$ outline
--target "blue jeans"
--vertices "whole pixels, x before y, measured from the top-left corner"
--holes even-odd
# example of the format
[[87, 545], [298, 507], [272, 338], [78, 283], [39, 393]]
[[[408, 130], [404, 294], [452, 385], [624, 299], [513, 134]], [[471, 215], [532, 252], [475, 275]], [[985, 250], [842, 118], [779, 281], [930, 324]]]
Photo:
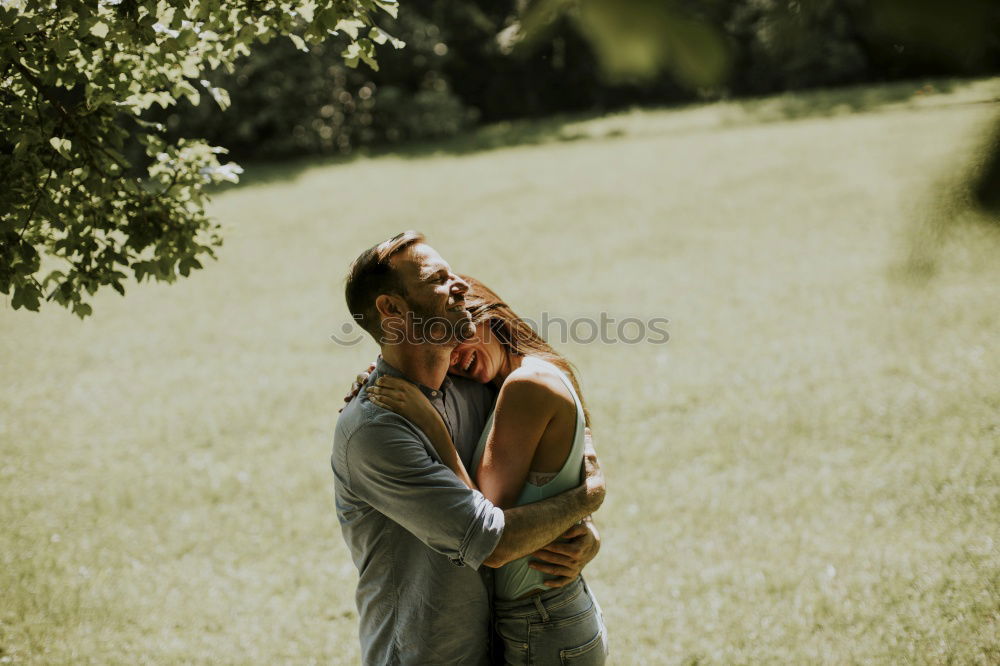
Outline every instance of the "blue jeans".
[[505, 665], [513, 666], [522, 665], [543, 666], [599, 666], [604, 664], [608, 653], [607, 634], [601, 610], [581, 576], [575, 581], [561, 588], [545, 591], [525, 599], [509, 601], [495, 600], [494, 607], [496, 632], [503, 644]]

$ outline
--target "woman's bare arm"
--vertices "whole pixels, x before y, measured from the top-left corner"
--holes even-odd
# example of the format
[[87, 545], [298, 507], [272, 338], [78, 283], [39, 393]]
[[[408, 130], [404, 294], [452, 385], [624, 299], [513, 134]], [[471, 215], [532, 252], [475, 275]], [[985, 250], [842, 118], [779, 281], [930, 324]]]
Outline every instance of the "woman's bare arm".
[[503, 385], [497, 400], [492, 427], [489, 433], [484, 453], [476, 471], [476, 478], [482, 493], [497, 506], [506, 509], [515, 506], [526, 480], [539, 443], [543, 434], [556, 413], [558, 401], [550, 388], [538, 379], [534, 373], [516, 373], [511, 374]]
[[375, 385], [368, 388], [367, 393], [370, 400], [377, 405], [395, 412], [417, 425], [429, 439], [442, 462], [455, 473], [458, 478], [470, 488], [478, 489], [460, 459], [449, 432], [441, 416], [414, 384], [405, 380], [388, 376], [382, 376], [377, 379]]

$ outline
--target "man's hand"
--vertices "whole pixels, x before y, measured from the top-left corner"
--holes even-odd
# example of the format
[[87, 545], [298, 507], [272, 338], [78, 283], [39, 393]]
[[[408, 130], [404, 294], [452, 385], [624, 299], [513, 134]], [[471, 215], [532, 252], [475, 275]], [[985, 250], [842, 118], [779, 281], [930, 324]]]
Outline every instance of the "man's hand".
[[545, 585], [555, 588], [567, 585], [578, 577], [585, 566], [596, 556], [600, 549], [600, 536], [592, 520], [588, 517], [568, 530], [557, 540], [549, 544], [544, 548], [532, 553], [532, 557], [542, 561], [533, 560], [529, 562], [530, 568], [559, 577], [544, 581]]
[[587, 502], [590, 508], [589, 513], [595, 513], [603, 502], [606, 490], [603, 476], [592, 441], [590, 427], [585, 429], [584, 467]]
[[564, 560], [558, 558], [556, 565], [565, 567], [568, 574], [575, 576], [596, 552], [592, 543], [579, 544], [579, 553], [571, 545], [568, 553], [561, 551], [561, 546], [551, 541], [556, 534], [577, 534], [572, 531], [574, 523], [585, 519], [599, 508], [605, 496], [605, 482], [591, 440], [589, 427], [585, 431], [584, 471], [586, 476], [581, 484], [552, 497], [524, 505], [504, 509], [505, 526], [500, 540], [493, 552], [482, 563], [494, 569], [523, 556], [546, 551], [569, 558]]
[[[585, 567], [597, 554], [600, 548], [600, 536], [591, 518], [588, 516], [565, 532], [556, 540], [531, 555], [536, 559], [529, 563], [530, 568], [559, 577], [544, 581], [545, 585], [555, 588], [564, 586], [576, 579]], [[602, 504], [605, 493], [604, 478], [593, 446], [590, 428], [586, 428], [584, 457], [586, 496], [594, 511]]]

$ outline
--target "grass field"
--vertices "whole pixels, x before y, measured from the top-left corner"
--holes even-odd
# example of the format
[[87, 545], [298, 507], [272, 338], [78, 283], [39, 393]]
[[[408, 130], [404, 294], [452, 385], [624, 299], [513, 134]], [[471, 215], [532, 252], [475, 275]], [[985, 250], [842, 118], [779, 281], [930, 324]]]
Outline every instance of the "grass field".
[[557, 344], [580, 369], [610, 492], [598, 519], [605, 545], [587, 575], [605, 610], [617, 664], [900, 663], [997, 664], [1000, 647], [1000, 226], [963, 208], [953, 186], [998, 110], [1000, 79], [923, 88], [921, 83], [615, 115], [496, 126], [455, 141], [365, 159], [250, 167], [248, 183], [217, 195], [211, 209], [227, 228], [219, 262], [172, 286], [145, 284], [98, 298], [93, 319], [82, 322], [53, 307], [37, 315], [0, 308], [0, 663], [317, 663], [356, 664], [359, 654], [353, 592], [356, 577], [334, 515], [329, 454], [340, 395], [376, 352], [371, 342], [339, 347], [329, 339], [347, 319], [341, 284], [347, 265], [362, 249], [405, 228], [421, 229], [456, 269], [477, 275], [527, 316], [670, 318], [668, 344]]

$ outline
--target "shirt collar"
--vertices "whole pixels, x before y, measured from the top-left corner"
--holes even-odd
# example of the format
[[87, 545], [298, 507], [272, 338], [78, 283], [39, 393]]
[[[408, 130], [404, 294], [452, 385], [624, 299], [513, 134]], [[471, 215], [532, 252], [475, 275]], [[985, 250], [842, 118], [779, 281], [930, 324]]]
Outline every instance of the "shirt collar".
[[[413, 382], [428, 399], [440, 398], [453, 387], [452, 381], [448, 375], [446, 375], [439, 390], [433, 389], [417, 382]], [[376, 362], [376, 373], [404, 379], [411, 381], [400, 371], [385, 361], [383, 357], [379, 355]]]

